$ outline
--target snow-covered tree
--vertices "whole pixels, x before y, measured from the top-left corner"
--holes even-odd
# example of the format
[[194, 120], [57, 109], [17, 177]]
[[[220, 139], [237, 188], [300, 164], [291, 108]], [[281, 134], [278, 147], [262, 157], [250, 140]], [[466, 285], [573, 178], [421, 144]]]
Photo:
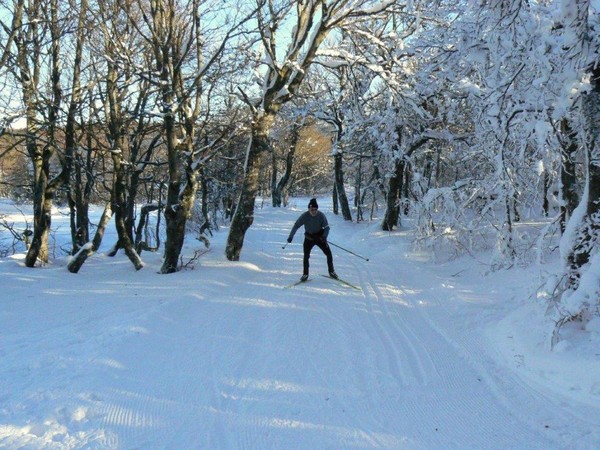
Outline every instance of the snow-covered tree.
[[560, 338], [560, 330], [565, 324], [577, 320], [585, 323], [595, 316], [600, 315], [600, 254], [597, 249], [600, 232], [600, 60], [600, 40], [597, 32], [600, 28], [600, 12], [594, 2], [579, 0], [575, 2], [558, 2], [554, 18], [559, 37], [560, 49], [564, 56], [564, 67], [561, 73], [565, 88], [563, 101], [570, 113], [569, 122], [572, 132], [569, 137], [576, 140], [579, 147], [583, 150], [585, 166], [585, 181], [580, 203], [573, 212], [561, 240], [561, 252], [564, 263], [563, 273], [556, 280], [550, 279], [546, 290], [549, 294], [549, 313], [553, 323], [552, 343], [556, 344]]
[[[148, 12], [145, 6], [140, 5], [140, 15], [143, 19], [143, 26], [137, 28], [149, 45], [153, 56], [151, 78], [157, 89], [159, 102], [158, 108], [162, 117], [169, 172], [169, 179], [165, 212], [167, 235], [162, 273], [171, 273], [178, 270], [179, 259], [185, 236], [186, 222], [192, 211], [198, 186], [198, 175], [209, 155], [214, 154], [218, 142], [226, 136], [232, 136], [231, 130], [223, 130], [212, 137], [205, 128], [201, 137], [202, 117], [210, 107], [209, 96], [219, 81], [215, 71], [229, 49], [230, 41], [254, 14], [252, 9], [244, 8], [242, 4], [230, 4], [226, 10], [222, 9], [220, 2], [200, 1], [180, 1], [170, 0], [162, 2], [150, 2]], [[216, 29], [214, 22], [219, 22]]]

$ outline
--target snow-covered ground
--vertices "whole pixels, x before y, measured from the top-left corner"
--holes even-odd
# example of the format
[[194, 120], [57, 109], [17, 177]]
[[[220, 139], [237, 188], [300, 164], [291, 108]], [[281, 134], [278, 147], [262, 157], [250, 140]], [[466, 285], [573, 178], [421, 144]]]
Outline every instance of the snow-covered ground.
[[[337, 274], [360, 288], [356, 290], [318, 275], [326, 272], [325, 259], [317, 247], [313, 251], [310, 283], [285, 289], [301, 275], [301, 231], [290, 245], [282, 249], [291, 225], [307, 204], [303, 198], [287, 209], [257, 209], [255, 223], [247, 233], [241, 262], [228, 262], [224, 256], [226, 228], [215, 234], [210, 251], [196, 262], [195, 269], [160, 276], [160, 254], [142, 253], [146, 266], [138, 273], [122, 253], [111, 259], [101, 252], [90, 259], [76, 276], [67, 272], [63, 256], [43, 268], [29, 269], [23, 266], [23, 253], [0, 260], [2, 294], [0, 305], [0, 449], [577, 449], [600, 449], [600, 327], [596, 321], [586, 330], [566, 330], [563, 343], [550, 352], [542, 324], [543, 306], [534, 296], [544, 273], [556, 269], [552, 264], [490, 273], [471, 256], [439, 264], [412, 249], [410, 228], [392, 233], [379, 231], [378, 223], [347, 223], [332, 214], [326, 199], [319, 199], [332, 227], [330, 240], [370, 259], [366, 261], [333, 247]], [[56, 238], [68, 233], [66, 218], [57, 215], [53, 223]], [[202, 246], [190, 237], [188, 246]], [[105, 246], [115, 242], [107, 234]]]

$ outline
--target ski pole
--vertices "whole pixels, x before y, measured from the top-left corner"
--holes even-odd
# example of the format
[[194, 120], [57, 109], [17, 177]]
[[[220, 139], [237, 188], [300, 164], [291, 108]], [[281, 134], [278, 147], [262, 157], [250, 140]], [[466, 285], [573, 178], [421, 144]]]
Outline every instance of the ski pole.
[[282, 246], [282, 249], [285, 249], [288, 244], [287, 242], [286, 244]]
[[347, 252], [364, 260], [369, 261], [369, 259], [355, 253], [336, 244], [330, 241], [328, 241], [328, 243], [338, 248]]

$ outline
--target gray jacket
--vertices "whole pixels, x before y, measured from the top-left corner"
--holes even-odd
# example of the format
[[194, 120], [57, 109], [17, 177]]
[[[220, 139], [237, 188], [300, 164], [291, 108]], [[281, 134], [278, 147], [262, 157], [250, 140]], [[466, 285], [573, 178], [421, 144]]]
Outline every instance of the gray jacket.
[[316, 238], [321, 238], [326, 239], [329, 232], [329, 226], [325, 215], [321, 211], [317, 211], [317, 214], [313, 217], [308, 210], [302, 214], [300, 216], [295, 223], [289, 235], [289, 240], [292, 240], [297, 230], [302, 226], [304, 226], [305, 232], [305, 237], [310, 240], [314, 240]]

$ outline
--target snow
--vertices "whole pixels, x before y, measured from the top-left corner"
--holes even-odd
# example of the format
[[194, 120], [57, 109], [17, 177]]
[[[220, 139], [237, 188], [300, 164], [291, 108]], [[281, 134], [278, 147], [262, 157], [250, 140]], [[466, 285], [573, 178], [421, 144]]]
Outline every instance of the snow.
[[[296, 218], [305, 209], [306, 199], [294, 200], [291, 208], [257, 208], [254, 224], [247, 233], [241, 262], [230, 262], [223, 256], [228, 229], [222, 228], [211, 240], [211, 250], [196, 261], [195, 269], [160, 276], [161, 254], [142, 253], [146, 266], [138, 272], [123, 254], [111, 258], [102, 253], [114, 243], [114, 234], [105, 236], [103, 246], [75, 276], [66, 270], [66, 257], [58, 256], [48, 266], [26, 269], [23, 253], [0, 259], [3, 292], [0, 308], [0, 449], [343, 449], [600, 449], [600, 322], [593, 320], [583, 329], [574, 324], [565, 327], [561, 344], [551, 351], [543, 317], [544, 305], [534, 297], [546, 274], [560, 265], [559, 256], [547, 264], [490, 273], [470, 257], [434, 263], [428, 254], [413, 249], [411, 225], [392, 233], [379, 231], [379, 223], [348, 223], [331, 213], [331, 201], [318, 198], [331, 226], [330, 241], [368, 258], [369, 262], [332, 247], [338, 275], [361, 288], [357, 291], [318, 275], [326, 272], [325, 258], [316, 247], [311, 259], [311, 282], [286, 289], [301, 274], [301, 239], [281, 249]], [[68, 218], [54, 215], [55, 238], [68, 240]], [[187, 250], [198, 243], [190, 237]]]

